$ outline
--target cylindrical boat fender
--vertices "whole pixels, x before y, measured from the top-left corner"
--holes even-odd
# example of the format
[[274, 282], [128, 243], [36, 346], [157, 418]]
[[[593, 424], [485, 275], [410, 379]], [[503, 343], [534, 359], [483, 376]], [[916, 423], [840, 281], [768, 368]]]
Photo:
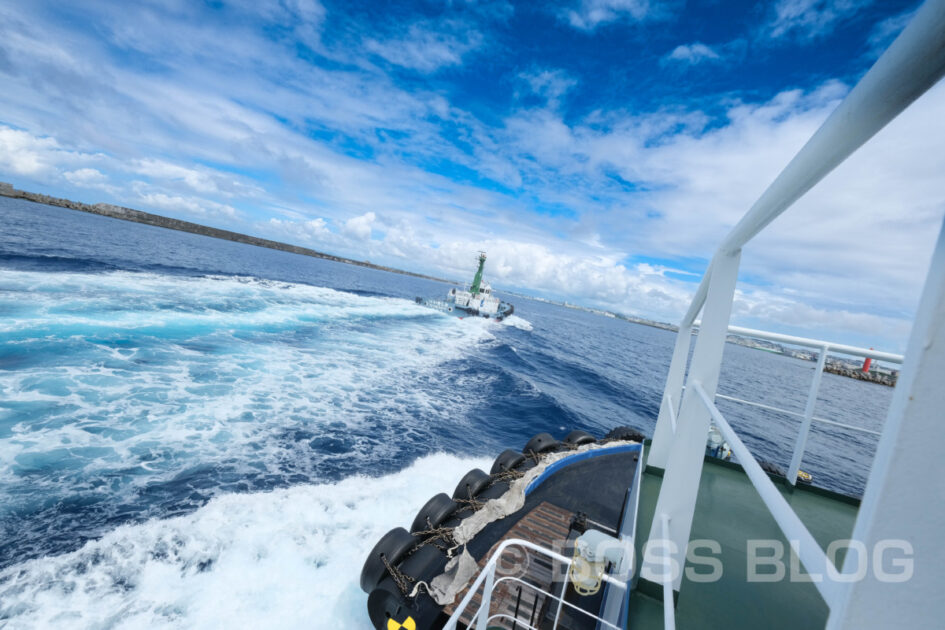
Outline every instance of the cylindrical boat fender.
[[444, 493], [439, 493], [430, 499], [420, 510], [416, 516], [411, 526], [410, 533], [425, 531], [431, 527], [436, 528], [444, 521], [456, 511], [459, 507], [449, 496]]
[[416, 545], [417, 539], [401, 527], [391, 530], [380, 539], [369, 554], [363, 566], [360, 578], [360, 586], [365, 593], [370, 593], [388, 572], [384, 560], [381, 558], [382, 554], [389, 564], [394, 565], [404, 557], [408, 551]]
[[571, 446], [579, 446], [596, 442], [596, 439], [590, 434], [582, 430], [572, 430], [565, 438], [563, 442]]
[[489, 475], [480, 469], [477, 468], [470, 471], [460, 480], [453, 494], [453, 499], [462, 499], [466, 500], [474, 498], [491, 483], [491, 479]]
[[522, 450], [523, 453], [527, 455], [531, 453], [542, 453], [556, 448], [559, 444], [549, 433], [539, 433], [531, 438]]
[[617, 440], [625, 440], [643, 442], [645, 438], [644, 434], [632, 427], [626, 426], [618, 426], [609, 431], [606, 435], [604, 439]]
[[490, 474], [495, 474], [507, 471], [513, 469], [525, 460], [525, 455], [510, 449], [505, 449], [495, 460], [490, 470]]
[[[417, 630], [429, 630], [442, 627], [447, 618], [439, 605], [427, 594], [425, 589], [421, 587], [414, 598], [408, 598], [401, 590], [392, 576], [388, 576], [379, 583], [375, 589], [370, 592], [368, 599], [368, 613], [374, 627], [380, 630], [388, 630], [388, 620], [392, 619], [402, 626], [408, 617], [412, 618]], [[422, 547], [404, 560], [399, 568], [400, 572], [413, 579], [406, 584], [411, 592], [419, 581], [430, 582], [433, 578], [442, 573], [448, 559], [445, 554], [431, 544]]]

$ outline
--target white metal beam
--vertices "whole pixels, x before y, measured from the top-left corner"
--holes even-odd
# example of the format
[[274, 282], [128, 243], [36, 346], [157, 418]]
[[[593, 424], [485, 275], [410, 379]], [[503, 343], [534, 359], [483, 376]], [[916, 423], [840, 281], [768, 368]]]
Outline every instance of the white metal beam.
[[[942, 444], [945, 437], [945, 288], [945, 226], [943, 222], [908, 346], [905, 363], [895, 390], [851, 539], [863, 542], [868, 553], [869, 568], [864, 579], [843, 586], [837, 606], [833, 608], [827, 626], [829, 630], [857, 630], [877, 628], [941, 628], [945, 614], [945, 598], [942, 594], [945, 548], [942, 539], [945, 528], [945, 469]], [[889, 567], [890, 558], [912, 562], [913, 573], [909, 579], [897, 582], [884, 579], [876, 570], [899, 573], [904, 567]], [[886, 565], [879, 550], [890, 541], [902, 541], [912, 548], [886, 554]], [[844, 565], [844, 574], [855, 574], [854, 561], [867, 561], [849, 552]]]
[[796, 440], [787, 478], [788, 481], [792, 486], [796, 484], [798, 474], [805, 450], [808, 436], [815, 409], [819, 389], [822, 378], [827, 352], [827, 347], [823, 346], [820, 351], [816, 370], [813, 375], [803, 417]]
[[671, 363], [665, 386], [658, 417], [652, 438], [652, 443], [646, 464], [665, 469], [678, 421], [678, 406], [682, 398], [682, 391], [691, 340], [691, 329], [682, 326], [677, 334]]
[[[677, 566], [685, 566], [686, 553], [700, 480], [707, 434], [710, 426], [710, 416], [696, 392], [688, 385], [677, 418], [677, 430], [672, 439], [655, 513], [666, 514], [669, 520], [670, 548], [675, 550]], [[711, 264], [712, 271], [704, 307], [702, 328], [696, 342], [687, 383], [698, 381], [713, 397], [716, 391], [738, 273], [740, 251], [732, 255], [717, 256]], [[661, 523], [654, 519], [649, 534], [648, 542], [655, 544], [664, 539]], [[678, 591], [682, 578], [682, 570], [674, 579], [674, 588]], [[651, 571], [660, 571], [659, 567], [650, 567]]]

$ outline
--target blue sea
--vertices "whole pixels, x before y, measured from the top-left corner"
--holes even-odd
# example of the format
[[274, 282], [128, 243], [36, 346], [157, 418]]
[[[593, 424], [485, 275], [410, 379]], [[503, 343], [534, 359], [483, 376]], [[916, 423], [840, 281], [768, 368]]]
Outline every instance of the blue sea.
[[[505, 447], [519, 448], [537, 431], [561, 436], [575, 427], [600, 435], [615, 425], [632, 425], [651, 435], [675, 336], [672, 332], [512, 296], [517, 315], [501, 323], [455, 318], [415, 305], [414, 296], [443, 296], [449, 285], [0, 197], [0, 628], [40, 628], [369, 627], [357, 579], [363, 557], [385, 530], [408, 523], [431, 494], [451, 490], [466, 469], [484, 467]], [[815, 364], [728, 344], [719, 392], [800, 412]], [[803, 466], [819, 485], [852, 495], [861, 494], [876, 442], [870, 435], [815, 424]], [[830, 419], [879, 430], [893, 390], [825, 373], [816, 414]], [[757, 456], [787, 468], [798, 420], [720, 400], [720, 407]]]

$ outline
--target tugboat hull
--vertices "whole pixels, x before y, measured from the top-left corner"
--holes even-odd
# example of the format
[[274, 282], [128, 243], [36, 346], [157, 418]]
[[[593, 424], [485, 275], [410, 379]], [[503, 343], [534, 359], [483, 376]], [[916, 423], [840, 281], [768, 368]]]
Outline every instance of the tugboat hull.
[[490, 319], [497, 321], [501, 321], [514, 313], [514, 306], [506, 302], [500, 302], [497, 312], [493, 313], [483, 312], [477, 309], [459, 306], [452, 301], [446, 300], [437, 300], [420, 297], [416, 297], [415, 300], [417, 304], [453, 315], [461, 318], [466, 317], [480, 317]]
[[[626, 509], [642, 449], [637, 433], [622, 427], [599, 442], [583, 431], [574, 431], [561, 443], [547, 434], [537, 434], [520, 454], [508, 450], [499, 455], [489, 475], [477, 469], [464, 476], [451, 499], [439, 494], [420, 510], [410, 533], [417, 539], [414, 549], [403, 551], [393, 529], [370, 553], [365, 566], [374, 581], [377, 559], [391, 553], [386, 572], [373, 589], [362, 580], [362, 588], [369, 593], [368, 610], [375, 628], [386, 630], [390, 619], [402, 624], [410, 617], [410, 625], [417, 630], [439, 629], [456, 609], [474, 575], [465, 583], [452, 582], [450, 596], [441, 590], [450, 559], [465, 556], [481, 570], [503, 540], [522, 539], [567, 555], [573, 553], [575, 540], [588, 529], [596, 529], [614, 537], [633, 528], [634, 510]], [[568, 580], [568, 570], [537, 558], [522, 562], [501, 558], [499, 566], [543, 590], [596, 615], [604, 608], [606, 589], [583, 594]], [[496, 589], [492, 601], [494, 611], [544, 627], [543, 617], [556, 611], [553, 597]], [[592, 630], [597, 622], [587, 615], [576, 613], [563, 627]], [[467, 623], [475, 611], [465, 609], [459, 613]], [[513, 506], [505, 516], [500, 506]]]

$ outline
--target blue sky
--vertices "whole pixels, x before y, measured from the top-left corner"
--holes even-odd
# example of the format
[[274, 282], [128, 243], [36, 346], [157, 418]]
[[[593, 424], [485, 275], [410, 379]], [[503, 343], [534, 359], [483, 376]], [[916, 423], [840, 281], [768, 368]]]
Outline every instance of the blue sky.
[[[14, 2], [0, 4], [0, 179], [28, 188], [88, 201], [107, 201], [422, 272], [461, 279], [469, 275], [477, 249], [489, 251], [488, 275], [501, 287], [671, 321], [679, 319], [716, 244], [909, 20], [917, 1], [798, 0], [726, 1], [573, 0], [557, 3], [453, 2], [223, 2]], [[745, 249], [734, 323], [902, 350], [938, 226], [945, 210], [942, 110], [945, 93], [937, 86]]]

